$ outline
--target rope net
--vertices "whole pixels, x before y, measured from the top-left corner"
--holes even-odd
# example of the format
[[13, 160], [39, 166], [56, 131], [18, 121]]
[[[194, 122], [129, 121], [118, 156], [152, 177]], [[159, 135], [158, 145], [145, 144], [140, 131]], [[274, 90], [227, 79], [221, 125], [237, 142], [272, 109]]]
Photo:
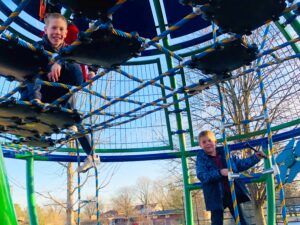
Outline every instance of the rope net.
[[[267, 103], [272, 125], [275, 126], [295, 120], [299, 118], [299, 91], [298, 84], [300, 80], [298, 74], [299, 60], [296, 58], [273, 65], [262, 69], [263, 76], [263, 80], [265, 84], [265, 91], [267, 98]], [[262, 105], [260, 97], [259, 83], [256, 77], [256, 71], [250, 73], [225, 83], [224, 87], [226, 91], [226, 95], [224, 95], [226, 119], [228, 123], [238, 123], [238, 120], [245, 120], [262, 114]], [[206, 90], [190, 99], [191, 115], [194, 134], [198, 134], [200, 130], [208, 129], [215, 130], [220, 130], [220, 115], [217, 90], [213, 85], [210, 89]], [[270, 29], [264, 49], [271, 49], [286, 42], [286, 39], [274, 23], [270, 27]], [[250, 122], [247, 126], [240, 125], [232, 126], [230, 129], [229, 136], [232, 136], [244, 133], [248, 133], [259, 130], [265, 129], [263, 120]], [[267, 55], [262, 58], [262, 64], [274, 61], [276, 57], [281, 59], [296, 54], [290, 45], [274, 52], [274, 56]], [[193, 70], [185, 69], [186, 78], [188, 83], [192, 83], [207, 76]], [[250, 43], [254, 42], [258, 44], [262, 43], [262, 34], [265, 27], [261, 27], [247, 38]], [[255, 68], [254, 62], [252, 65], [241, 68], [232, 72], [232, 77], [249, 69]], [[294, 33], [291, 37], [292, 39], [298, 37]]]

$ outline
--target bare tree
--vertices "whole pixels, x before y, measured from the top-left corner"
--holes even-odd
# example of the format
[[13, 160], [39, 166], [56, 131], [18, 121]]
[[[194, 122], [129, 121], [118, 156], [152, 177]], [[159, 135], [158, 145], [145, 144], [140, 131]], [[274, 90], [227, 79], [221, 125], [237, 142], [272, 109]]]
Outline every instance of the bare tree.
[[168, 196], [167, 201], [168, 199], [168, 205], [170, 209], [182, 209], [184, 208], [183, 193], [183, 186], [178, 186], [174, 183], [170, 182], [169, 184], [168, 182]]
[[136, 184], [136, 193], [139, 202], [145, 207], [145, 211], [149, 210], [148, 209], [148, 207], [151, 202], [151, 190], [152, 182], [149, 178], [145, 177], [139, 177]]
[[152, 193], [153, 199], [158, 205], [162, 210], [173, 209], [180, 209], [180, 210], [184, 208], [183, 199], [183, 187], [182, 183], [178, 183], [175, 177], [174, 179], [164, 180], [166, 179], [161, 179], [154, 181], [153, 182], [153, 189]]
[[134, 209], [134, 189], [130, 187], [123, 187], [119, 189], [115, 197], [114, 196], [111, 200], [112, 205], [114, 210], [116, 210], [121, 213], [128, 219], [131, 214], [132, 216]]
[[[91, 218], [97, 214], [97, 212], [96, 201], [95, 196], [88, 196], [86, 202], [85, 200], [85, 205], [83, 206], [84, 208], [84, 213], [89, 219], [93, 219]], [[100, 198], [99, 199], [98, 201], [99, 205], [99, 210], [102, 211], [103, 211], [104, 207], [104, 205]]]
[[74, 213], [74, 208], [73, 210], [74, 202], [74, 194], [75, 190], [73, 189], [74, 177], [73, 163], [68, 163], [67, 166], [67, 204], [66, 208], [67, 218], [67, 225], [71, 225], [75, 224]]
[[155, 180], [153, 184], [153, 188], [152, 193], [153, 201], [158, 204], [159, 207], [163, 210], [169, 209], [168, 208], [168, 202], [167, 198], [168, 194], [168, 190], [165, 184], [164, 180]]
[[89, 196], [86, 201], [86, 205], [84, 207], [84, 214], [90, 219], [92, 219], [93, 215], [96, 215], [97, 209], [95, 202], [95, 198], [91, 196]]
[[149, 214], [151, 210], [152, 197], [151, 193], [152, 187], [152, 182], [149, 178], [145, 177], [140, 177], [137, 181], [135, 189], [136, 189], [137, 197], [138, 201], [142, 204], [142, 210], [144, 211], [140, 212], [144, 215], [146, 220], [144, 223], [150, 224], [150, 221]]

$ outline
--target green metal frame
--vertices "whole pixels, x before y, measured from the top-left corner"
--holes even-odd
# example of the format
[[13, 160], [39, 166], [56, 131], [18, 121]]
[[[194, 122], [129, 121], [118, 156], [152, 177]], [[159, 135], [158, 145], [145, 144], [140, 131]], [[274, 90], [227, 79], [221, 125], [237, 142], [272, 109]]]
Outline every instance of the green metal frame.
[[[288, 30], [286, 30], [283, 26], [283, 25], [278, 22], [275, 22], [275, 24], [277, 27], [281, 32], [287, 40], [291, 40], [292, 38]], [[295, 53], [299, 53], [300, 51], [300, 50], [297, 45], [298, 44], [292, 44], [291, 46]]]
[[32, 157], [28, 157], [26, 160], [26, 177], [27, 193], [28, 211], [30, 221], [30, 225], [38, 225], [38, 219], [36, 209], [34, 189], [34, 158]]
[[[173, 150], [173, 147], [170, 142], [170, 145], [157, 147], [153, 147], [137, 148], [119, 149], [106, 149], [98, 148], [100, 149], [95, 149], [95, 153], [125, 153], [144, 152], [169, 150]], [[72, 148], [62, 148], [56, 151], [59, 152], [64, 152], [68, 153], [72, 152], [76, 152], [76, 149]], [[85, 152], [80, 148], [79, 151], [81, 153]]]
[[[168, 134], [169, 144], [172, 150], [173, 148], [174, 150], [173, 140], [171, 132], [171, 128], [170, 119], [169, 115], [168, 108], [164, 108], [164, 110], [166, 118], [167, 128]], [[162, 68], [160, 60], [158, 59], [159, 63], [158, 61], [158, 66], [159, 74], [162, 74]], [[160, 89], [162, 90], [162, 96], [165, 97], [166, 95], [166, 93], [164, 89]], [[164, 80], [162, 79], [164, 78], [160, 79], [160, 84], [164, 85]], [[164, 104], [167, 104], [167, 100], [165, 98], [163, 101]]]
[[[193, 145], [194, 141], [194, 134], [192, 124], [192, 120], [190, 108], [189, 100], [190, 99], [186, 98], [185, 102], [186, 108], [186, 113], [188, 124], [188, 130], [190, 138], [191, 145]], [[182, 82], [183, 87], [184, 86], [186, 86], [186, 81], [184, 71], [184, 69], [182, 69], [180, 70]], [[187, 94], [188, 93], [184, 93], [184, 96], [187, 97]]]
[[[275, 225], [276, 223], [276, 206], [275, 187], [275, 183], [274, 176], [273, 174], [269, 174], [266, 178], [265, 180], [266, 184], [267, 204], [267, 224], [270, 225]], [[271, 168], [272, 166], [272, 162], [270, 157], [266, 158], [268, 159], [264, 159], [264, 168], [267, 169]], [[266, 143], [262, 145], [262, 148], [265, 153], [268, 152], [268, 143], [267, 145]]]
[[[277, 131], [290, 127], [295, 126], [300, 124], [300, 119], [296, 119], [296, 120], [291, 121], [271, 128], [272, 132]], [[266, 130], [263, 130], [259, 131], [247, 134], [248, 135], [243, 135], [241, 139], [258, 136], [258, 135], [265, 134]], [[29, 153], [16, 154], [16, 159], [21, 159], [26, 160], [27, 158], [32, 156], [31, 153], [27, 152]], [[37, 161], [47, 161], [48, 159], [48, 157], [47, 156], [39, 155], [34, 155], [33, 158]], [[193, 152], [187, 151], [185, 153], [187, 157], [195, 157], [197, 153]], [[179, 158], [181, 157], [181, 153], [177, 152], [171, 152], [170, 155], [173, 155], [177, 157], [175, 158]], [[238, 140], [238, 138], [236, 138], [240, 136], [234, 136], [233, 139], [228, 138], [228, 140]], [[218, 142], [222, 142], [222, 139], [219, 139]], [[194, 186], [189, 186], [194, 189], [195, 189]], [[259, 181], [258, 179], [257, 183]]]
[[[180, 154], [181, 154], [182, 172], [183, 176], [184, 190], [185, 213], [185, 221], [187, 225], [192, 225], [194, 224], [193, 217], [193, 211], [191, 193], [188, 187], [190, 183], [190, 177], [188, 167], [188, 162], [186, 154], [186, 143], [185, 136], [182, 134], [178, 134]], [[157, 16], [159, 27], [161, 33], [165, 31], [166, 29], [164, 22], [163, 17], [162, 9], [159, 0], [154, 0], [154, 5]], [[182, 118], [180, 113], [176, 113], [176, 120], [177, 130], [181, 130], [183, 129], [182, 122]], [[167, 64], [167, 68], [169, 69], [173, 68], [172, 64], [172, 60], [170, 56], [166, 55], [165, 54]], [[169, 77], [171, 85], [172, 88], [176, 88], [176, 80], [174, 76], [170, 76], [172, 77]], [[163, 41], [163, 46], [168, 49], [169, 47], [168, 41], [165, 37], [162, 41]], [[175, 104], [174, 105], [175, 110], [179, 110], [180, 108], [179, 103]], [[178, 95], [174, 95], [173, 100], [175, 101], [179, 99]], [[184, 79], [183, 82], [185, 82]]]
[[[299, 35], [300, 31], [300, 23], [298, 18], [297, 18], [291, 23], [291, 27], [295, 30], [298, 35]], [[289, 13], [288, 13], [285, 15], [284, 16], [285, 20], [286, 19], [288, 18], [292, 15], [290, 11]]]
[[[246, 139], [261, 135], [266, 133], [267, 130], [265, 129], [261, 129], [263, 130], [255, 131], [250, 133], [233, 136], [227, 138], [228, 141], [234, 141], [244, 139]], [[295, 119], [295, 120], [285, 123], [275, 126], [271, 128], [272, 132], [278, 131], [283, 129], [298, 125], [300, 124], [300, 119]], [[223, 139], [217, 139], [218, 143], [224, 142], [223, 141]], [[193, 147], [198, 146], [198, 142], [195, 141]]]

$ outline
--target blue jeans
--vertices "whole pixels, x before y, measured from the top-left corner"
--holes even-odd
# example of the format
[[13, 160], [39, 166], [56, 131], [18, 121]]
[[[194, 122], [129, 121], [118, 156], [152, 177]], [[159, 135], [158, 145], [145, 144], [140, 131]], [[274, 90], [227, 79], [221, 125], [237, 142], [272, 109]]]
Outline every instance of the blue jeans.
[[[211, 212], [211, 225], [223, 225], [224, 215], [224, 210], [228, 207], [233, 218], [235, 218], [234, 212], [234, 208], [233, 207], [230, 193], [226, 193], [228, 194], [225, 194], [223, 199], [223, 203], [224, 209], [213, 210]], [[238, 208], [240, 219], [240, 224], [242, 225], [246, 225], [250, 224], [246, 221], [244, 214], [243, 209], [239, 203], [238, 204]]]
[[[54, 101], [64, 95], [68, 93], [67, 89], [42, 85], [35, 83], [28, 83], [26, 87], [21, 91], [21, 100], [26, 101], [30, 101], [34, 99], [38, 99], [45, 103], [50, 103]], [[81, 69], [79, 65], [74, 63], [64, 63], [63, 68], [62, 66], [61, 74], [59, 78], [58, 83], [62, 83], [70, 85], [79, 86], [83, 83], [83, 75]], [[91, 141], [88, 135], [83, 136], [79, 138], [77, 138], [86, 154], [89, 155], [92, 153]], [[67, 99], [60, 104], [67, 108], [71, 109], [75, 109], [76, 103], [73, 95], [68, 99]], [[47, 74], [43, 74], [38, 77], [42, 80], [48, 81]]]

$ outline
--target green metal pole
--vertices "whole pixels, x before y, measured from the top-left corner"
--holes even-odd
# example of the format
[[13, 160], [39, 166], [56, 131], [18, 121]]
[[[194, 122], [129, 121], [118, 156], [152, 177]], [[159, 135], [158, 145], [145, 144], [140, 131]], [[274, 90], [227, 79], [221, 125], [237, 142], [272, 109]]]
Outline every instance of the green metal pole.
[[[293, 29], [294, 29], [299, 36], [300, 33], [300, 26], [299, 19], [297, 18], [290, 24]], [[290, 12], [285, 15], [284, 16], [285, 19], [289, 18], [291, 15], [292, 17], [292, 13]]]
[[[194, 138], [194, 134], [193, 130], [191, 114], [189, 101], [188, 97], [185, 101], [186, 107], [187, 118], [189, 130], [190, 138], [190, 140], [192, 147], [195, 143]], [[186, 86], [186, 82], [185, 78], [184, 71], [183, 69], [180, 70], [182, 82], [183, 87], [184, 86]], [[187, 97], [187, 93], [185, 93], [184, 96]]]
[[[284, 26], [278, 22], [275, 22], [275, 24], [280, 31], [288, 42], [289, 41], [293, 38], [292, 37], [288, 30], [284, 28]], [[291, 46], [295, 53], [300, 53], [300, 50], [296, 43], [294, 44], [291, 45]]]
[[[188, 164], [186, 154], [186, 143], [185, 138], [183, 134], [178, 134], [179, 144], [181, 155], [182, 168], [183, 176], [184, 190], [185, 212], [186, 224], [188, 225], [192, 225], [194, 224], [192, 202], [191, 193], [188, 187], [190, 182], [188, 167]], [[162, 9], [159, 0], [154, 0], [155, 11], [156, 11], [158, 21], [160, 30], [160, 32], [164, 32], [166, 30], [165, 27], [163, 17]], [[176, 119], [177, 127], [178, 131], [183, 129], [182, 124], [182, 120], [181, 115], [180, 113], [176, 113]], [[173, 68], [171, 59], [167, 54], [166, 56], [166, 60], [168, 69], [169, 69]], [[172, 77], [171, 75], [170, 80], [171, 86], [172, 88], [176, 88], [176, 80], [173, 75]], [[166, 38], [164, 38], [163, 41], [163, 46], [168, 49], [169, 45], [168, 42]], [[180, 108], [179, 104], [175, 104], [174, 107], [176, 111]], [[178, 95], [174, 95], [173, 99], [174, 101], [179, 100]]]
[[[266, 179], [266, 183], [267, 199], [267, 224], [270, 225], [275, 225], [276, 223], [276, 209], [275, 190], [275, 185], [274, 176], [273, 174], [269, 174]], [[264, 159], [264, 168], [266, 169], [270, 169], [272, 164], [271, 159], [270, 157], [266, 157], [268, 158]], [[268, 152], [268, 147], [267, 143], [264, 143], [262, 146], [264, 152]]]
[[30, 225], [38, 225], [38, 221], [37, 217], [35, 200], [34, 189], [34, 158], [32, 157], [30, 157], [26, 159], [26, 171], [27, 183], [26, 181], [27, 187], [27, 193], [28, 211], [30, 221]]
[[[164, 110], [166, 118], [166, 122], [168, 134], [169, 144], [171, 149], [173, 149], [174, 148], [172, 136], [171, 131], [171, 127], [169, 115], [168, 110], [167, 108], [164, 108]], [[162, 74], [162, 70], [161, 65], [159, 58], [158, 57], [157, 62], [158, 70], [159, 74]], [[161, 87], [162, 95], [164, 98], [166, 95], [166, 93], [164, 89], [162, 88]], [[164, 85], [163, 77], [160, 81], [160, 84]], [[166, 104], [167, 102], [167, 100], [163, 100], [163, 103]]]
[[[269, 175], [266, 181], [267, 183], [267, 201], [269, 205], [276, 205], [275, 195], [273, 187], [275, 187], [274, 175]], [[276, 208], [274, 207], [268, 208], [270, 207], [267, 208], [268, 212], [268, 225], [272, 225], [276, 223]], [[283, 34], [287, 41], [291, 41], [292, 37], [287, 29], [283, 27], [283, 25], [278, 22], [275, 22], [275, 24], [282, 34]], [[299, 26], [299, 22], [295, 20], [291, 25], [297, 33], [299, 36], [300, 31]], [[271, 159], [269, 158], [267, 159], [266, 159], [264, 164], [266, 168], [270, 168], [271, 164]], [[300, 51], [299, 47], [295, 44], [291, 45], [291, 46], [295, 53], [299, 53]], [[283, 16], [286, 18], [289, 16]], [[266, 147], [262, 146], [266, 149], [268, 148]]]
[[3, 155], [1, 145], [0, 147], [0, 210], [0, 224], [7, 225], [18, 225], [18, 224], [14, 208], [14, 204], [13, 204], [10, 192], [10, 189], [7, 177], [6, 169], [5, 168]]

